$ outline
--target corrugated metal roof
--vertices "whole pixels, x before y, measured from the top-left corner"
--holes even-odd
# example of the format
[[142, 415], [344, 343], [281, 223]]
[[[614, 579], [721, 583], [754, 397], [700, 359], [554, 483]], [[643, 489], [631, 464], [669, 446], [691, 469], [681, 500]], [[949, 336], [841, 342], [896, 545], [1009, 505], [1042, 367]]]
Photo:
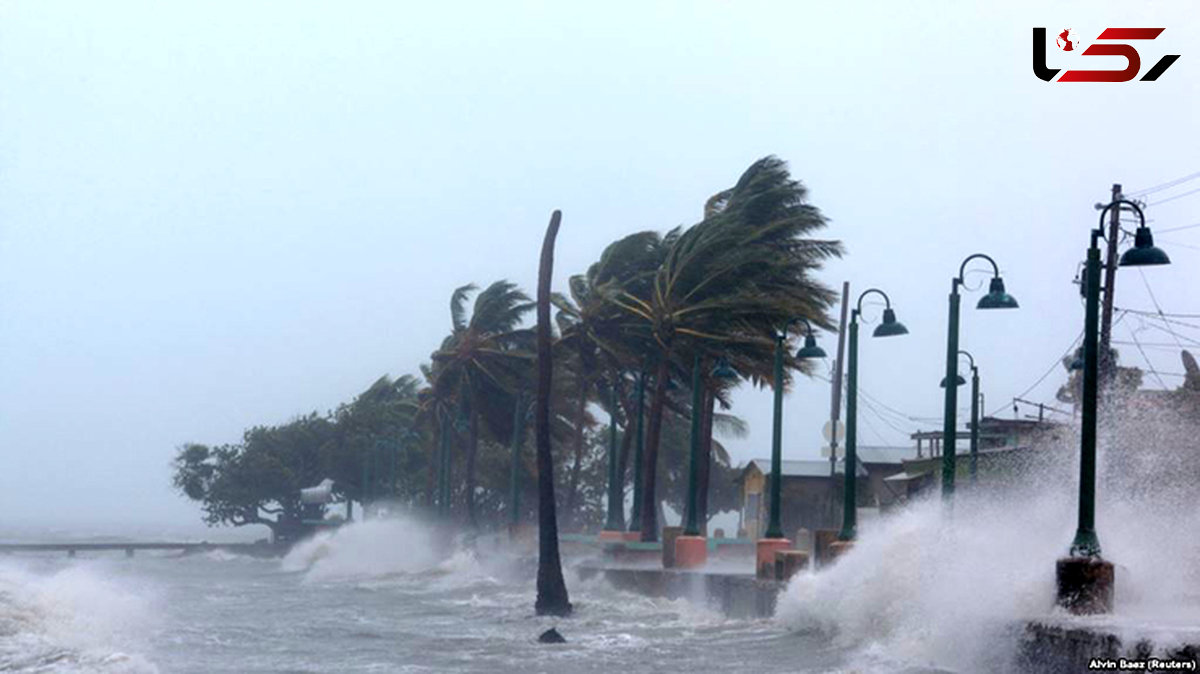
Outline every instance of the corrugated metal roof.
[[916, 446], [859, 446], [855, 449], [860, 462], [867, 463], [900, 465], [903, 460], [917, 458]]
[[[813, 459], [811, 460], [781, 460], [781, 471], [784, 477], [829, 477], [830, 463], [828, 459]], [[770, 476], [771, 461], [767, 459], [753, 459], [744, 467], [743, 472], [753, 465], [761, 472]], [[836, 470], [837, 474], [844, 474], [844, 461], [838, 460]], [[867, 477], [867, 472], [860, 463], [857, 471], [858, 477]]]

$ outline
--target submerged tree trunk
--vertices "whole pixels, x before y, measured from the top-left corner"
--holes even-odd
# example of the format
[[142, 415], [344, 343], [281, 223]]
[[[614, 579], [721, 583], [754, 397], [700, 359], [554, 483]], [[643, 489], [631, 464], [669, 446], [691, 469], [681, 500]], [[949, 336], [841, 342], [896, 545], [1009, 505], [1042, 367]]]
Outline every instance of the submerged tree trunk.
[[572, 609], [563, 575], [559, 550], [550, 435], [550, 401], [553, 369], [550, 319], [550, 291], [554, 244], [562, 214], [556, 210], [552, 215], [542, 247], [537, 286], [537, 393], [535, 413], [538, 480], [539, 552], [535, 609], [538, 615], [569, 615]]
[[716, 399], [713, 390], [707, 389], [704, 392], [704, 401], [701, 420], [701, 443], [698, 470], [697, 518], [703, 536], [707, 536], [709, 516], [708, 507], [713, 443], [712, 436], [714, 407]]
[[581, 366], [577, 405], [575, 417], [575, 433], [573, 441], [573, 458], [567, 490], [567, 497], [565, 507], [564, 528], [569, 531], [575, 529], [578, 521], [576, 514], [578, 501], [578, 485], [585, 439], [584, 429], [588, 388], [588, 379]]
[[436, 496], [435, 484], [440, 458], [440, 454], [437, 449], [440, 441], [440, 433], [438, 429], [438, 423], [432, 422], [433, 430], [430, 435], [431, 443], [429, 450], [429, 466], [426, 483], [426, 505], [431, 512], [434, 509]]
[[479, 434], [479, 416], [476, 410], [472, 409], [470, 413], [470, 423], [465, 471], [466, 491], [465, 495], [467, 524], [472, 530], [477, 527], [475, 500], [476, 472], [476, 458], [478, 450]]
[[657, 369], [654, 394], [649, 412], [649, 422], [643, 460], [642, 517], [641, 542], [654, 542], [658, 540], [659, 521], [655, 488], [662, 421], [669, 374], [668, 353], [663, 353]]

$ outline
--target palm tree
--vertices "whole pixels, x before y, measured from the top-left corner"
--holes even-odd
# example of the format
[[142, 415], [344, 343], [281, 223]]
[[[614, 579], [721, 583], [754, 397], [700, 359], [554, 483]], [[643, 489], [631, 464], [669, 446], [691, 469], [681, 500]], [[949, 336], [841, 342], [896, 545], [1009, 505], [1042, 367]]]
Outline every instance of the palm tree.
[[477, 288], [472, 284], [454, 290], [451, 301], [452, 332], [432, 355], [434, 377], [457, 402], [467, 421], [467, 439], [465, 477], [466, 520], [473, 528], [477, 523], [475, 503], [476, 481], [476, 462], [480, 440], [481, 422], [488, 426], [493, 438], [506, 438], [509, 433], [514, 395], [528, 374], [533, 357], [530, 349], [532, 333], [519, 327], [524, 315], [534, 307], [528, 297], [511, 282], [502, 280], [494, 283], [476, 295], [471, 315], [467, 318], [465, 308], [469, 294]]
[[562, 214], [556, 210], [552, 215], [543, 244], [538, 272], [536, 345], [537, 351], [537, 392], [535, 412], [535, 426], [538, 472], [539, 555], [535, 609], [538, 615], [569, 615], [572, 609], [562, 572], [558, 543], [558, 533], [553, 478], [553, 459], [551, 453], [550, 399], [553, 380], [553, 363], [550, 309], [550, 291], [554, 245]]
[[672, 372], [687, 372], [679, 364], [698, 352], [712, 357], [727, 356], [741, 374], [757, 379], [767, 366], [776, 329], [792, 317], [804, 316], [817, 325], [831, 326], [827, 311], [835, 299], [833, 291], [811, 277], [825, 259], [842, 254], [841, 243], [805, 238], [827, 223], [817, 208], [805, 203], [806, 191], [801, 183], [791, 179], [783, 162], [771, 156], [752, 164], [735, 186], [716, 195], [707, 203], [706, 218], [673, 240], [648, 292], [640, 294], [623, 290], [611, 299], [631, 320], [630, 337], [657, 355], [656, 378], [649, 414], [643, 472], [642, 541], [657, 541], [655, 478], [667, 382]]
[[623, 370], [638, 359], [623, 340], [622, 322], [625, 318], [609, 298], [621, 290], [636, 292], [647, 285], [662, 258], [661, 238], [654, 232], [640, 232], [625, 237], [609, 245], [599, 259], [585, 273], [572, 276], [568, 281], [569, 297], [555, 292], [550, 299], [557, 309], [555, 318], [561, 335], [555, 346], [564, 356], [559, 360], [567, 365], [575, 383], [573, 452], [565, 506], [568, 529], [574, 525], [585, 431], [594, 424], [587, 414], [587, 403], [594, 401], [605, 403], [604, 396], [589, 395], [603, 382], [619, 381]]

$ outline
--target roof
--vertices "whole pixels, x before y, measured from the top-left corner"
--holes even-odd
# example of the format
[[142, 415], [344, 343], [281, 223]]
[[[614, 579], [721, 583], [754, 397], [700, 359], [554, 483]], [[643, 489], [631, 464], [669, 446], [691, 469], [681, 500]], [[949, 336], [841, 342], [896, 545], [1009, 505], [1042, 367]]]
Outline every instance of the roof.
[[[828, 459], [813, 459], [809, 460], [781, 460], [781, 471], [784, 477], [829, 477], [830, 463]], [[742, 469], [742, 475], [753, 466], [765, 475], [770, 475], [771, 460], [767, 459], [753, 459]], [[858, 477], [867, 477], [868, 473], [860, 462], [857, 473]], [[844, 461], [838, 460], [836, 470], [837, 474], [844, 474]]]
[[904, 459], [916, 458], [916, 446], [860, 446], [855, 449], [858, 459], [861, 463], [876, 464], [887, 464], [900, 465]]

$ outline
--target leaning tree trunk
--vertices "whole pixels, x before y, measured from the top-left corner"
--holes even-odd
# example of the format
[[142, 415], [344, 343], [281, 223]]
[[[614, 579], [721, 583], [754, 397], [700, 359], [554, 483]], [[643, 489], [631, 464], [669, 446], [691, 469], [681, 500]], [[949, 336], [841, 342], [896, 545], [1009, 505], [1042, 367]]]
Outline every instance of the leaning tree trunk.
[[537, 393], [535, 413], [538, 478], [539, 552], [535, 609], [538, 615], [569, 615], [572, 609], [563, 575], [559, 550], [550, 435], [550, 401], [553, 371], [550, 319], [550, 291], [554, 244], [562, 214], [556, 210], [552, 215], [545, 237], [540, 258], [537, 292]]
[[643, 464], [642, 515], [641, 542], [654, 542], [658, 540], [658, 512], [656, 507], [657, 501], [655, 489], [660, 437], [669, 370], [668, 355], [663, 352], [656, 375], [654, 395], [649, 412], [649, 421], [644, 449]]
[[624, 498], [627, 470], [631, 452], [632, 444], [636, 431], [636, 411], [633, 406], [633, 402], [629, 400], [623, 386], [618, 386], [621, 407], [625, 410], [626, 423], [622, 433], [621, 444], [618, 456], [617, 481], [623, 515], [624, 509]]
[[585, 436], [584, 429], [588, 388], [588, 378], [581, 370], [577, 406], [575, 417], [575, 434], [573, 440], [573, 460], [569, 478], [565, 508], [564, 528], [568, 530], [574, 529], [577, 522], [578, 484], [581, 467]]
[[434, 420], [432, 433], [430, 434], [431, 444], [429, 451], [429, 466], [426, 483], [426, 505], [432, 513], [435, 507], [435, 498], [441, 495], [436, 495], [435, 486], [440, 458], [440, 454], [437, 449], [440, 441], [440, 433], [438, 428], [438, 424]]
[[466, 462], [466, 494], [465, 498], [466, 504], [466, 513], [468, 526], [474, 530], [477, 526], [475, 499], [476, 473], [476, 460], [479, 438], [479, 420], [477, 411], [473, 408], [470, 413], [470, 422]]
[[707, 536], [709, 516], [708, 509], [713, 440], [712, 436], [715, 395], [713, 391], [705, 390], [701, 421], [701, 450], [698, 466], [698, 483], [697, 514], [702, 536]]

